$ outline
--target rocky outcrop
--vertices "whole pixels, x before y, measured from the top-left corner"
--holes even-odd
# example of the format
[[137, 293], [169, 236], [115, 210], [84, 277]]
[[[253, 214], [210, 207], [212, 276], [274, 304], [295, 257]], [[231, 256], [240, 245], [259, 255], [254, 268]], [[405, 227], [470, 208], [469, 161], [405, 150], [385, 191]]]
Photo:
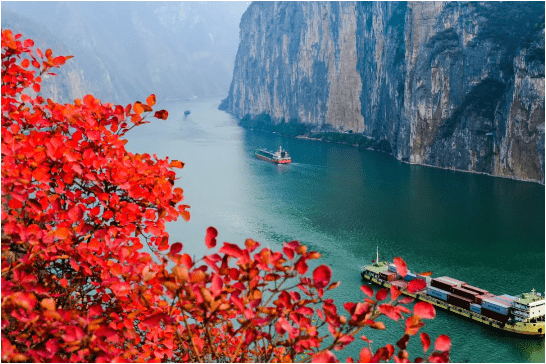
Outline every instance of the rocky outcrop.
[[220, 107], [242, 119], [266, 114], [274, 125], [296, 121], [315, 131], [355, 132], [381, 143], [383, 150], [406, 162], [489, 174], [544, 183], [544, 2], [482, 2], [260, 2], [251, 4], [241, 20], [241, 38], [229, 94]]

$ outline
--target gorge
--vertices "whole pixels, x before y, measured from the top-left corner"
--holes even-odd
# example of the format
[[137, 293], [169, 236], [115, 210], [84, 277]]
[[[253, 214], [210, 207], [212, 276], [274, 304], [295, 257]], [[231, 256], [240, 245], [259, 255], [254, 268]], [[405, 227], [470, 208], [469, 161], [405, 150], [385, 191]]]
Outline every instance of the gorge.
[[290, 130], [292, 135], [326, 135], [333, 132], [351, 134], [350, 143], [390, 153], [400, 161], [544, 183], [544, 2], [533, 2], [256, 2], [251, 4], [241, 19], [240, 42], [228, 97], [221, 103], [220, 108], [243, 120], [246, 126], [281, 132]]

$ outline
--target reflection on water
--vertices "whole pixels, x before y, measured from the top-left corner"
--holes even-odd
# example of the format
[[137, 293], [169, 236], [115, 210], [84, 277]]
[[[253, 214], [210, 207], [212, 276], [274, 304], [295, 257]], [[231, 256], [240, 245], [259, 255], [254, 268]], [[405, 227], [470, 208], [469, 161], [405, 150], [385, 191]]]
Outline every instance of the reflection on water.
[[[374, 258], [377, 245], [383, 258], [404, 257], [411, 269], [418, 271], [434, 270], [434, 275], [449, 275], [498, 294], [516, 294], [536, 288], [541, 291], [545, 284], [544, 186], [486, 176], [404, 164], [385, 154], [360, 150], [347, 146], [300, 139], [284, 138], [274, 134], [240, 129], [232, 117], [216, 109], [220, 100], [204, 100], [181, 103], [170, 103], [158, 106], [168, 110], [170, 117], [166, 122], [157, 121], [131, 131], [128, 146], [130, 150], [165, 156], [184, 161], [186, 165], [178, 174], [176, 185], [182, 187], [192, 215], [190, 222], [178, 221], [167, 226], [171, 238], [184, 243], [184, 249], [198, 258], [207, 252], [203, 243], [206, 227], [213, 225], [219, 230], [219, 240], [242, 244], [248, 236], [277, 249], [283, 241], [297, 240], [322, 253], [323, 258], [314, 264], [326, 263], [332, 266], [334, 278], [343, 282], [332, 294], [337, 303], [361, 300], [359, 268]], [[443, 312], [438, 312], [437, 319], [427, 323], [426, 330], [433, 338], [444, 332], [452, 337], [453, 344], [453, 361], [498, 362], [544, 361], [544, 340], [512, 337]], [[277, 165], [254, 158], [254, 150], [260, 148], [276, 150], [280, 145], [292, 155], [291, 165]], [[377, 344], [395, 343], [404, 332], [390, 321], [391, 330], [362, 334], [372, 336]], [[358, 357], [360, 343], [355, 343], [339, 358]], [[417, 338], [409, 342], [409, 352], [418, 355], [423, 351]], [[190, 108], [193, 112], [185, 119], [182, 112]]]

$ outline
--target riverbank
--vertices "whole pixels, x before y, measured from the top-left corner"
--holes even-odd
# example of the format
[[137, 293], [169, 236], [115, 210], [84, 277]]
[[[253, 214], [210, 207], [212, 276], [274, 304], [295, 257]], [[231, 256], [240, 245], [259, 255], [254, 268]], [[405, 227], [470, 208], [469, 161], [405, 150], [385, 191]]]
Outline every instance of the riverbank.
[[[185, 202], [192, 206], [190, 222], [174, 222], [166, 224], [171, 240], [183, 242], [190, 256], [201, 256], [212, 253], [201, 242], [208, 226], [215, 226], [221, 240], [238, 244], [250, 237], [266, 246], [282, 248], [282, 242], [297, 240], [323, 255], [323, 259], [314, 261], [316, 265], [327, 263], [332, 267], [332, 276], [343, 284], [328, 293], [338, 304], [337, 311], [344, 310], [342, 303], [362, 300], [360, 267], [374, 259], [377, 245], [385, 259], [401, 256], [414, 267], [476, 283], [489, 290], [513, 295], [539, 287], [544, 287], [544, 186], [402, 164], [386, 155], [334, 143], [322, 143], [243, 129], [232, 116], [217, 109], [219, 101], [198, 99], [191, 102], [173, 102], [159, 107], [170, 110], [168, 122], [146, 124], [129, 132], [127, 149], [134, 153], [147, 153], [184, 161], [185, 166], [175, 183], [184, 190]], [[453, 362], [544, 362], [544, 342], [512, 337], [499, 338], [498, 331], [437, 309], [437, 319], [428, 321], [424, 329], [432, 338], [442, 334], [450, 335], [454, 349]], [[257, 148], [276, 149], [280, 144], [292, 154], [293, 162], [289, 165], [276, 165], [255, 159], [254, 152]], [[373, 341], [379, 345], [393, 341], [388, 331], [373, 331]], [[345, 352], [347, 356], [358, 357], [361, 345], [350, 345]], [[409, 352], [422, 353], [420, 341], [408, 341]], [[191, 109], [191, 120], [180, 122], [186, 109]], [[513, 248], [524, 245], [524, 250]]]
[[251, 119], [249, 115], [238, 121], [239, 125], [246, 129], [269, 132], [287, 137], [332, 143], [349, 145], [360, 149], [369, 150], [386, 153], [392, 156], [397, 160], [404, 163], [412, 165], [418, 165], [459, 172], [478, 174], [526, 182], [536, 183], [540, 185], [545, 185], [544, 182], [516, 177], [496, 175], [485, 172], [458, 169], [453, 167], [441, 167], [434, 165], [422, 163], [417, 163], [397, 158], [392, 152], [390, 144], [385, 140], [378, 141], [370, 137], [350, 131], [346, 132], [326, 131], [314, 131], [306, 125], [293, 120], [286, 122], [283, 120], [278, 124], [274, 124], [268, 114], [263, 114]]

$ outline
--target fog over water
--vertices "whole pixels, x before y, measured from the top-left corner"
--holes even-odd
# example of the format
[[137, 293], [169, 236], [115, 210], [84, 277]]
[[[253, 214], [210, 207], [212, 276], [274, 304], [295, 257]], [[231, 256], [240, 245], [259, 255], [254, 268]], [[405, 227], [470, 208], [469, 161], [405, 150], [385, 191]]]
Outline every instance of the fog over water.
[[[249, 2], [151, 2], [42, 2], [2, 1], [2, 28], [9, 28], [35, 40], [38, 47], [51, 48], [55, 54], [70, 53], [76, 57], [69, 61], [83, 77], [83, 82], [72, 78], [68, 82], [77, 83], [84, 93], [92, 93], [98, 98], [110, 101], [127, 103], [142, 100], [151, 93], [155, 93], [159, 99], [171, 99], [208, 96], [225, 97], [228, 92], [233, 70], [233, 65], [239, 42], [239, 21]], [[66, 100], [71, 100], [82, 95], [67, 95]]]

